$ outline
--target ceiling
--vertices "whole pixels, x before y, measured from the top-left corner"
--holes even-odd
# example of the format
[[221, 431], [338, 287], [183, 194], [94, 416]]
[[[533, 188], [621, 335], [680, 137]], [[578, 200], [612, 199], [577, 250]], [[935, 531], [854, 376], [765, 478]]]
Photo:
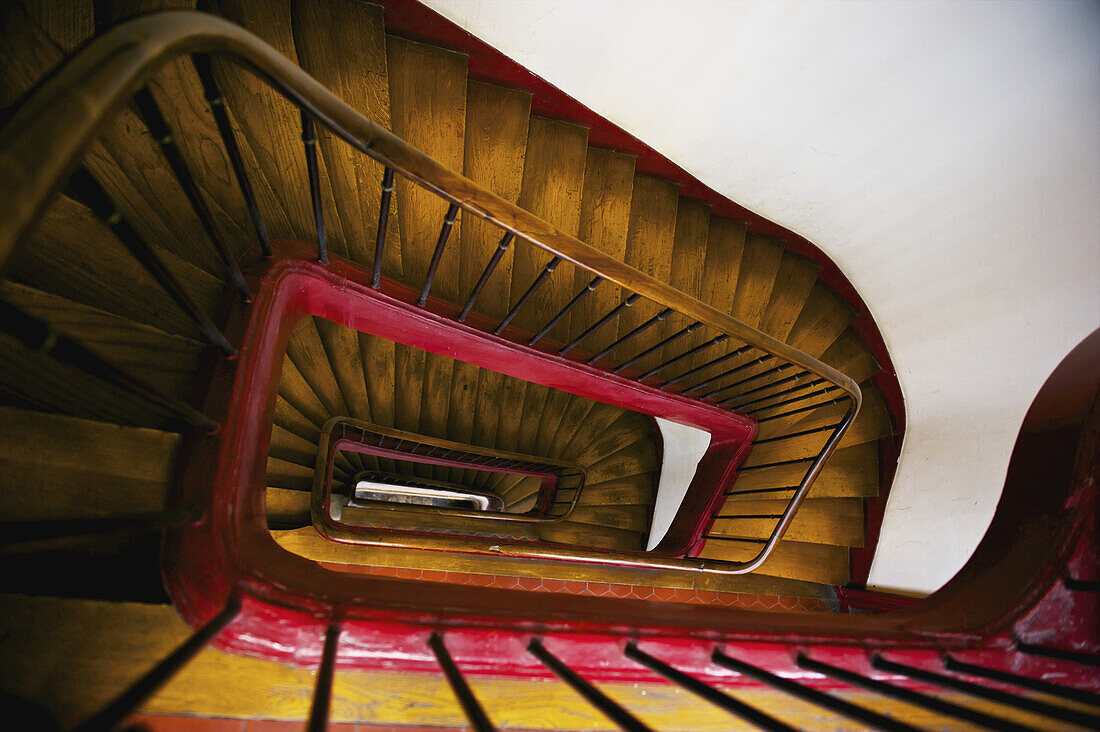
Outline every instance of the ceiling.
[[1093, 3], [600, 2], [473, 0], [425, 0], [426, 4], [654, 148], [720, 193], [810, 240], [837, 263], [864, 298], [889, 347], [907, 403], [907, 433], [869, 581], [880, 589], [921, 593], [936, 590], [961, 567], [986, 530], [999, 497], [1014, 440], [1032, 398], [1059, 360], [1100, 323], [1100, 7]]

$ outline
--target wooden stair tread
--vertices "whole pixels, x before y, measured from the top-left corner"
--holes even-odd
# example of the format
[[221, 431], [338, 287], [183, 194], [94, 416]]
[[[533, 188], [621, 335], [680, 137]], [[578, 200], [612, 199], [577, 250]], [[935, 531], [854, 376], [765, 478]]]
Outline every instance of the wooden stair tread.
[[[848, 547], [782, 540], [776, 546], [772, 554], [757, 571], [762, 574], [791, 579], [834, 585], [846, 585], [849, 580]], [[728, 561], [748, 561], [757, 555], [761, 547], [761, 543], [708, 539], [699, 557], [707, 559], [716, 559]]]
[[[879, 475], [878, 456], [878, 445], [873, 441], [862, 445], [836, 450], [825, 465], [810, 490], [810, 496], [815, 498], [872, 496], [877, 495]], [[807, 463], [801, 462], [754, 470], [746, 470], [738, 474], [734, 489], [737, 493], [797, 486], [806, 472]], [[746, 494], [758, 498], [765, 494]], [[740, 497], [734, 494], [730, 500]]]
[[[784, 536], [784, 540], [828, 544], [852, 547], [862, 547], [864, 530], [862, 499], [855, 498], [810, 498], [803, 502]], [[708, 533], [751, 538], [768, 538], [777, 521], [769, 518], [749, 518], [755, 516], [780, 516], [787, 506], [787, 500], [747, 499], [729, 501], [723, 506]]]

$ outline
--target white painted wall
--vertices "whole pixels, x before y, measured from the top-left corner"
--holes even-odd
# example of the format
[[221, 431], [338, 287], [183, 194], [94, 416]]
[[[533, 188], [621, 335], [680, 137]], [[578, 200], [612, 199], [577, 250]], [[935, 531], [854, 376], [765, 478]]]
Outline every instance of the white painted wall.
[[883, 589], [932, 592], [960, 569], [986, 529], [998, 500], [1013, 442], [1030, 401], [1057, 362], [1100, 321], [1100, 5], [1055, 3], [568, 2], [560, 0], [426, 0], [427, 4], [658, 150], [721, 193], [810, 239], [838, 263], [865, 299], [886, 338], [907, 400], [908, 430], [870, 581]]

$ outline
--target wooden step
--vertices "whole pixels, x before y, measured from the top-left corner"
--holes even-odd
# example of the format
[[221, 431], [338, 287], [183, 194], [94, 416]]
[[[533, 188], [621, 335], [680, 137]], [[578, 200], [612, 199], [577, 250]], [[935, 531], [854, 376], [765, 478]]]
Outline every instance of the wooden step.
[[0, 406], [0, 514], [8, 521], [24, 521], [107, 517], [162, 510], [166, 505], [179, 443], [179, 435], [162, 431], [124, 427], [101, 422]]
[[[587, 128], [534, 116], [530, 120], [522, 186], [518, 202], [521, 207], [542, 218], [563, 233], [576, 236], [579, 230], [583, 186], [587, 154]], [[572, 296], [573, 275], [569, 264], [562, 264], [538, 289], [518, 313], [512, 324], [528, 332], [538, 331]], [[511, 305], [515, 304], [543, 270], [553, 256], [527, 242], [516, 242], [515, 247], [511, 289]], [[550, 333], [550, 337], [561, 340], [566, 325], [560, 323]]]
[[286, 349], [286, 357], [292, 362], [322, 406], [327, 417], [342, 416], [351, 416], [333, 369], [332, 363], [319, 334], [316, 323], [317, 318], [306, 317], [299, 320], [291, 334]]
[[[467, 96], [465, 128], [470, 132], [465, 136], [463, 170], [466, 177], [512, 203], [518, 202], [523, 181], [524, 162], [529, 132], [531, 97], [528, 93], [470, 80], [467, 84]], [[465, 219], [459, 240], [462, 265], [460, 273], [460, 299], [468, 297], [503, 238], [502, 230], [474, 216]], [[502, 319], [508, 311], [511, 295], [513, 260], [516, 247], [527, 245], [513, 243], [504, 253], [492, 275], [485, 285], [476, 302], [475, 310], [497, 320]]]
[[[844, 546], [781, 540], [768, 560], [756, 571], [760, 574], [832, 585], [846, 585], [849, 579], [848, 547]], [[701, 558], [729, 561], [749, 561], [757, 555], [762, 545], [756, 540], [749, 541], [708, 539], [700, 555]]]
[[[785, 540], [853, 547], [862, 547], [864, 531], [863, 502], [857, 498], [810, 498], [801, 504], [793, 521], [784, 535]], [[761, 516], [780, 516], [788, 504], [788, 500], [744, 498], [738, 501], [727, 502], [707, 533], [750, 538], [767, 539], [778, 521], [774, 518], [755, 518]]]
[[285, 528], [289, 526], [311, 526], [311, 492], [268, 486], [265, 492], [265, 510], [269, 524]]
[[[877, 495], [879, 486], [878, 444], [873, 441], [862, 445], [838, 450], [831, 455], [810, 490], [810, 497], [817, 498], [850, 497], [865, 497]], [[756, 499], [766, 497], [788, 498], [792, 492], [784, 489], [797, 486], [805, 474], [809, 463], [800, 462], [753, 470], [746, 470], [738, 474], [733, 489], [735, 493], [729, 497], [730, 501], [746, 498]]]
[[864, 382], [879, 372], [881, 368], [868, 347], [853, 329], [849, 328], [827, 349], [821, 357], [822, 361], [844, 373], [858, 383]]

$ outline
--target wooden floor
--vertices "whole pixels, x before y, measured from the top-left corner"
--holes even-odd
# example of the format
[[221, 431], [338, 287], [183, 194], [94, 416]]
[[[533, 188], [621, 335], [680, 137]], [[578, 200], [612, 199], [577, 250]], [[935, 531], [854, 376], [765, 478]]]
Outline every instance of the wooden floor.
[[[874, 380], [881, 369], [852, 325], [853, 311], [820, 277], [819, 265], [684, 196], [668, 181], [638, 174], [632, 156], [591, 146], [585, 127], [533, 115], [531, 95], [470, 78], [465, 55], [386, 34], [381, 9], [358, 0], [218, 0], [213, 9], [262, 37], [359, 110], [451, 168], [609, 254], [843, 371], [864, 388], [864, 410], [820, 476], [783, 541], [760, 571], [725, 590], [811, 595], [849, 580], [849, 548], [864, 544], [864, 500], [880, 491], [879, 441], [895, 431]], [[303, 491], [310, 485], [320, 427], [330, 416], [346, 416], [475, 445], [577, 459], [593, 472], [584, 499], [565, 532], [615, 548], [638, 548], [644, 541], [657, 465], [651, 420], [311, 318], [298, 323], [285, 357], [268, 462], [269, 509], [281, 518], [301, 517]], [[5, 520], [115, 515], [163, 507], [179, 440], [167, 415], [0, 335], [0, 504]], [[208, 349], [198, 330], [85, 205], [67, 193], [57, 196], [30, 240], [3, 273], [0, 295], [169, 394], [191, 399]], [[215, 315], [222, 304], [224, 269], [140, 118], [127, 107], [90, 148], [85, 165], [203, 310]], [[252, 76], [220, 62], [215, 67], [270, 238], [315, 241], [298, 112]], [[777, 512], [806, 467], [796, 461], [816, 454], [843, 407], [827, 405], [764, 422], [751, 455], [713, 530], [702, 556], [737, 561], [754, 554], [770, 526], [760, 516]], [[0, 108], [9, 108], [98, 29], [136, 12], [190, 4], [173, 0], [52, 3], [26, 0], [0, 4]], [[162, 69], [149, 86], [172, 128], [214, 218], [215, 231], [236, 256], [255, 244], [240, 190], [219, 152], [222, 146], [193, 67], [181, 60]], [[322, 130], [318, 143], [321, 189], [329, 245], [333, 255], [372, 265], [382, 169]], [[399, 180], [388, 219], [385, 276], [418, 289], [422, 283], [447, 206], [425, 190]], [[407, 689], [386, 702], [338, 682], [336, 718], [460, 724], [439, 679], [402, 682], [379, 678], [385, 687]], [[148, 709], [254, 717], [263, 701], [293, 719], [303, 715], [305, 671], [270, 669], [270, 687], [235, 679], [213, 702], [200, 704], [173, 690]], [[499, 244], [500, 232], [476, 219], [458, 216], [431, 295], [460, 305]], [[499, 320], [546, 266], [550, 257], [532, 246], [510, 246], [476, 304], [477, 314]], [[576, 713], [576, 728], [603, 728], [558, 690], [541, 695], [539, 703], [509, 698], [509, 684], [486, 685], [514, 725], [539, 727]], [[512, 323], [533, 334], [590, 281], [590, 274], [562, 263]], [[696, 372], [698, 382], [745, 365], [725, 397], [760, 398], [792, 387], [748, 353]], [[549, 350], [578, 336], [626, 296], [603, 282], [549, 332], [538, 347]], [[170, 609], [77, 604], [93, 623], [127, 622], [132, 614], [166, 639], [182, 632]], [[69, 682], [104, 700], [131, 668], [121, 663], [112, 682], [74, 663], [70, 668], [42, 667], [19, 684]], [[572, 357], [599, 353], [660, 310], [643, 300], [584, 341]], [[663, 706], [666, 692], [647, 697], [622, 689], [664, 729], [728, 729], [725, 717], [682, 717]], [[619, 364], [691, 324], [674, 315], [603, 357], [604, 364]], [[417, 558], [398, 552], [333, 556], [329, 547], [317, 559], [382, 566], [416, 566]], [[631, 363], [635, 374], [653, 368], [708, 337], [694, 332]], [[679, 363], [667, 376], [701, 366], [739, 346], [729, 341]], [[248, 659], [202, 660], [191, 683], [210, 670], [250, 666]], [[461, 570], [523, 574], [481, 559]], [[591, 570], [592, 581], [625, 581], [609, 570]], [[24, 646], [3, 642], [0, 651], [13, 659]], [[347, 460], [338, 467], [350, 476], [359, 466]], [[18, 600], [18, 608], [60, 601]], [[309, 542], [297, 542], [302, 553], [318, 550]]]

